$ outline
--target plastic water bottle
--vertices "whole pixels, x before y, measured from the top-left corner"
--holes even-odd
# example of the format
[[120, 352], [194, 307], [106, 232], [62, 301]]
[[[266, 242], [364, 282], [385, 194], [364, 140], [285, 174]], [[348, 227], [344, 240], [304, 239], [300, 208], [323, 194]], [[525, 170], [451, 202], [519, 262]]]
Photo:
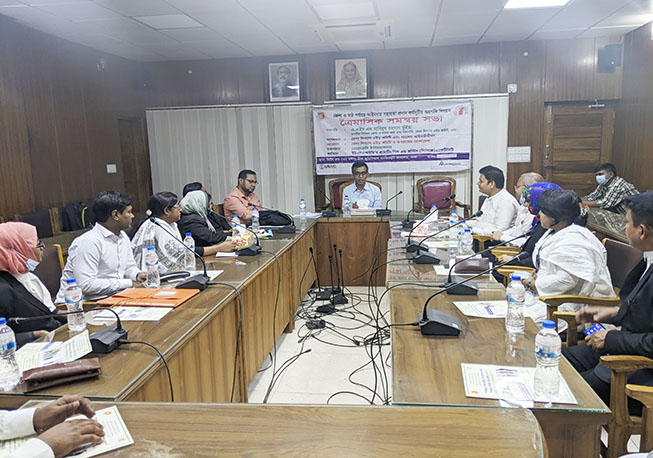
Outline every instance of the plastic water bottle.
[[305, 199], [301, 198], [299, 204], [299, 209], [300, 223], [305, 224], [307, 220]]
[[545, 320], [542, 324], [542, 328], [537, 335], [535, 341], [535, 353], [537, 364], [534, 377], [534, 392], [536, 400], [542, 400], [545, 402], [552, 402], [557, 395], [559, 390], [559, 372], [558, 368], [561, 352], [561, 340], [555, 329], [555, 322], [550, 320]]
[[506, 290], [507, 309], [506, 313], [505, 322], [506, 331], [510, 334], [521, 334], [524, 330], [524, 315], [525, 293], [525, 289], [518, 275], [513, 274], [511, 277], [511, 281]]
[[260, 228], [260, 221], [259, 217], [260, 217], [259, 211], [257, 207], [253, 207], [252, 214], [251, 225], [251, 229], [254, 231], [258, 231]]
[[15, 335], [12, 329], [6, 323], [6, 318], [0, 316], [0, 388], [5, 391], [10, 391], [17, 385], [20, 380], [21, 374], [15, 356], [16, 344]]
[[343, 217], [347, 218], [352, 216], [351, 215], [351, 203], [348, 195], [345, 195], [343, 201], [342, 207]]
[[460, 243], [462, 255], [469, 256], [474, 254], [473, 245], [473, 237], [469, 228], [468, 228], [463, 231]]
[[429, 226], [428, 228], [429, 232], [434, 232], [438, 230], [438, 209], [437, 207], [434, 203], [431, 208], [427, 217], [429, 220]]
[[450, 230], [448, 232], [449, 237], [451, 238], [455, 237], [456, 232], [457, 234], [457, 229], [450, 229], [455, 226], [458, 222], [459, 221], [458, 216], [455, 210], [452, 210], [449, 216], [449, 226]]
[[[83, 300], [82, 291], [77, 284], [75, 278], [70, 278], [66, 280], [66, 287], [64, 291], [65, 302], [68, 312], [77, 312], [83, 310]], [[67, 315], [68, 327], [70, 331], [75, 332], [83, 331], [86, 327], [86, 321], [83, 313], [75, 313]]]
[[444, 267], [446, 267], [450, 268], [456, 261], [456, 257], [458, 253], [458, 247], [454, 246], [449, 246], [447, 250], [448, 250], [448, 265]]
[[464, 252], [462, 244], [463, 233], [462, 229], [459, 229], [456, 235], [457, 236], [453, 238], [457, 243], [456, 248], [457, 246], [457, 253], [462, 256]]
[[146, 274], [147, 276], [145, 284], [146, 288], [159, 288], [160, 284], [160, 277], [158, 267], [158, 256], [154, 247], [150, 245], [147, 249], [145, 257], [146, 269]]
[[184, 245], [190, 249], [191, 251], [186, 250], [185, 257], [185, 268], [190, 269], [195, 269], [195, 255], [193, 254], [195, 249], [195, 243], [191, 233], [187, 232], [183, 241]]

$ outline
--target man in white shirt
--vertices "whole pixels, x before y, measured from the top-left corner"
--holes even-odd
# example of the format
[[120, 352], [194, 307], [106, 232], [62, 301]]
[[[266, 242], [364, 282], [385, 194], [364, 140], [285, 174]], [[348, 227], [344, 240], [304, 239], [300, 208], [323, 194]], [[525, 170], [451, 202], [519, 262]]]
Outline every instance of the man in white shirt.
[[[46, 458], [63, 457], [82, 446], [86, 444], [96, 445], [102, 442], [104, 434], [102, 425], [92, 419], [95, 414], [93, 407], [87, 399], [77, 396], [64, 396], [59, 399], [35, 408], [28, 408], [11, 411], [0, 411], [0, 440], [5, 440], [37, 434], [40, 436], [31, 439], [10, 454], [8, 458]], [[80, 414], [85, 415], [88, 419], [65, 421], [69, 417]]]
[[133, 219], [131, 200], [128, 196], [114, 191], [102, 191], [95, 199], [92, 206], [96, 221], [93, 229], [74, 240], [68, 251], [68, 259], [61, 278], [60, 289], [54, 302], [65, 303], [64, 291], [67, 285], [67, 279], [74, 278], [81, 289], [85, 300], [95, 300], [110, 296], [129, 287], [138, 286], [146, 280], [146, 274], [137, 268], [131, 248], [129, 238], [124, 231], [130, 227]]
[[490, 165], [480, 169], [480, 173], [479, 180], [477, 184], [480, 192], [488, 196], [481, 208], [483, 214], [475, 221], [471, 221], [467, 224], [471, 226], [474, 234], [485, 235], [491, 235], [493, 231], [504, 231], [510, 228], [514, 223], [519, 205], [516, 199], [507, 191], [504, 188], [505, 179], [502, 171], [496, 167]]
[[363, 162], [355, 162], [352, 166], [352, 174], [355, 182], [347, 186], [343, 190], [343, 199], [346, 194], [352, 203], [352, 208], [369, 208], [378, 209], [383, 208], [381, 191], [378, 187], [366, 182], [369, 176], [369, 172], [367, 164]]
[[[519, 205], [515, 221], [513, 226], [505, 231], [501, 231], [497, 230], [492, 232], [492, 240], [498, 242], [505, 242], [519, 236], [524, 234], [530, 230], [535, 216], [529, 210], [525, 203], [523, 192], [524, 188], [539, 182], [544, 182], [544, 178], [539, 173], [533, 172], [528, 172], [521, 175], [514, 187], [515, 196], [519, 202]], [[527, 238], [520, 238], [510, 243], [513, 246], [522, 246]]]

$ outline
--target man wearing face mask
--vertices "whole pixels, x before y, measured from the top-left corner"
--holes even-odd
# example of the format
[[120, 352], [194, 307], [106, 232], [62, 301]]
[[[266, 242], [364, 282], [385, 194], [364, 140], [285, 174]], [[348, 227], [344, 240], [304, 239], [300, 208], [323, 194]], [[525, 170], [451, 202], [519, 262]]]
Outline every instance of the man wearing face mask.
[[[44, 245], [38, 240], [36, 228], [30, 224], [19, 222], [0, 223], [0, 316], [8, 318], [13, 317], [35, 317], [57, 313], [50, 294], [45, 286], [32, 272], [42, 257]], [[8, 323], [15, 333], [18, 347], [57, 328], [66, 322], [66, 316], [54, 318], [50, 317], [16, 324]]]
[[624, 202], [625, 198], [639, 193], [632, 184], [617, 176], [616, 167], [610, 163], [599, 164], [595, 169], [596, 179], [598, 185], [594, 192], [584, 198], [581, 202], [586, 206], [603, 208], [617, 213], [626, 214], [626, 209]]

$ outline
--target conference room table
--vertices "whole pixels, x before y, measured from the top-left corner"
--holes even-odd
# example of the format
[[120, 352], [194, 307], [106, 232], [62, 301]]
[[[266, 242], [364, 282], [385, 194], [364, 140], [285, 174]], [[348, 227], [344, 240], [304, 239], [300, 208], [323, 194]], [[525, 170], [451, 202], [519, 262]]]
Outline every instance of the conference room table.
[[[423, 336], [417, 326], [395, 326], [392, 333], [393, 405], [485, 407], [503, 408], [507, 406], [518, 408], [519, 402], [512, 405], [507, 401], [466, 397], [461, 364], [487, 364], [505, 366], [535, 367], [534, 342], [539, 329], [531, 319], [526, 317], [524, 335], [510, 338], [506, 335], [504, 319], [466, 317], [452, 302], [461, 301], [505, 300], [505, 288], [492, 277], [485, 275], [474, 280], [479, 289], [478, 296], [467, 296], [440, 294], [429, 303], [428, 307], [457, 317], [463, 329], [458, 337]], [[530, 408], [541, 425], [551, 457], [599, 457], [601, 426], [608, 424], [611, 414], [609, 409], [563, 356], [560, 362], [560, 371], [578, 403], [548, 405], [536, 402]], [[388, 260], [386, 278], [390, 299], [392, 324], [411, 323], [417, 321], [427, 299], [438, 290], [447, 278], [436, 273], [433, 265], [415, 265], [400, 247], [405, 245], [404, 238], [396, 237], [388, 241]], [[444, 264], [448, 258], [445, 250], [433, 250]]]
[[[231, 456], [266, 457], [270, 456], [371, 457], [428, 456], [478, 457], [480, 452], [485, 457], [529, 457], [538, 458], [548, 456], [539, 425], [532, 413], [526, 410], [502, 411], [498, 409], [377, 406], [338, 406], [150, 403], [95, 403], [96, 410], [116, 405], [135, 444], [102, 455], [109, 457], [155, 456], [168, 457], [194, 456], [199, 457]], [[25, 407], [38, 405], [33, 400]]]

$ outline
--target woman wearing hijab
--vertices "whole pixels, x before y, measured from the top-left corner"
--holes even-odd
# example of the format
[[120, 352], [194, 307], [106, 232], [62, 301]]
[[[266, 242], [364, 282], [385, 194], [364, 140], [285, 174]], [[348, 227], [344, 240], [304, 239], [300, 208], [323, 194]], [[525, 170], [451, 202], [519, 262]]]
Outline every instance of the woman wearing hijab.
[[[600, 241], [586, 228], [575, 223], [581, 215], [579, 198], [574, 191], [561, 189], [552, 189], [544, 192], [540, 198], [540, 224], [546, 231], [537, 243], [532, 253], [532, 258], [536, 271], [533, 276], [524, 282], [540, 296], [562, 295], [566, 294], [599, 297], [611, 297], [615, 295], [607, 265], [607, 253]], [[546, 319], [546, 305], [538, 301], [532, 314], [537, 324]], [[565, 303], [559, 307], [559, 311], [577, 312], [583, 304]]]
[[[0, 316], [8, 318], [15, 317], [35, 317], [57, 313], [50, 294], [45, 286], [32, 272], [42, 258], [44, 245], [38, 239], [36, 227], [25, 223], [17, 222], [0, 223]], [[27, 321], [18, 324], [8, 323], [16, 334], [17, 343], [19, 346], [45, 334], [49, 331], [56, 329], [66, 322], [66, 316], [44, 318], [40, 320]]]
[[222, 228], [216, 228], [211, 222], [209, 218], [209, 204], [210, 200], [208, 194], [203, 191], [191, 191], [180, 201], [181, 211], [181, 218], [178, 223], [179, 232], [183, 236], [187, 233], [191, 233], [196, 245], [196, 251], [201, 256], [208, 256], [220, 252], [226, 252], [235, 250], [235, 244], [230, 241], [226, 241], [228, 234], [223, 231]]

